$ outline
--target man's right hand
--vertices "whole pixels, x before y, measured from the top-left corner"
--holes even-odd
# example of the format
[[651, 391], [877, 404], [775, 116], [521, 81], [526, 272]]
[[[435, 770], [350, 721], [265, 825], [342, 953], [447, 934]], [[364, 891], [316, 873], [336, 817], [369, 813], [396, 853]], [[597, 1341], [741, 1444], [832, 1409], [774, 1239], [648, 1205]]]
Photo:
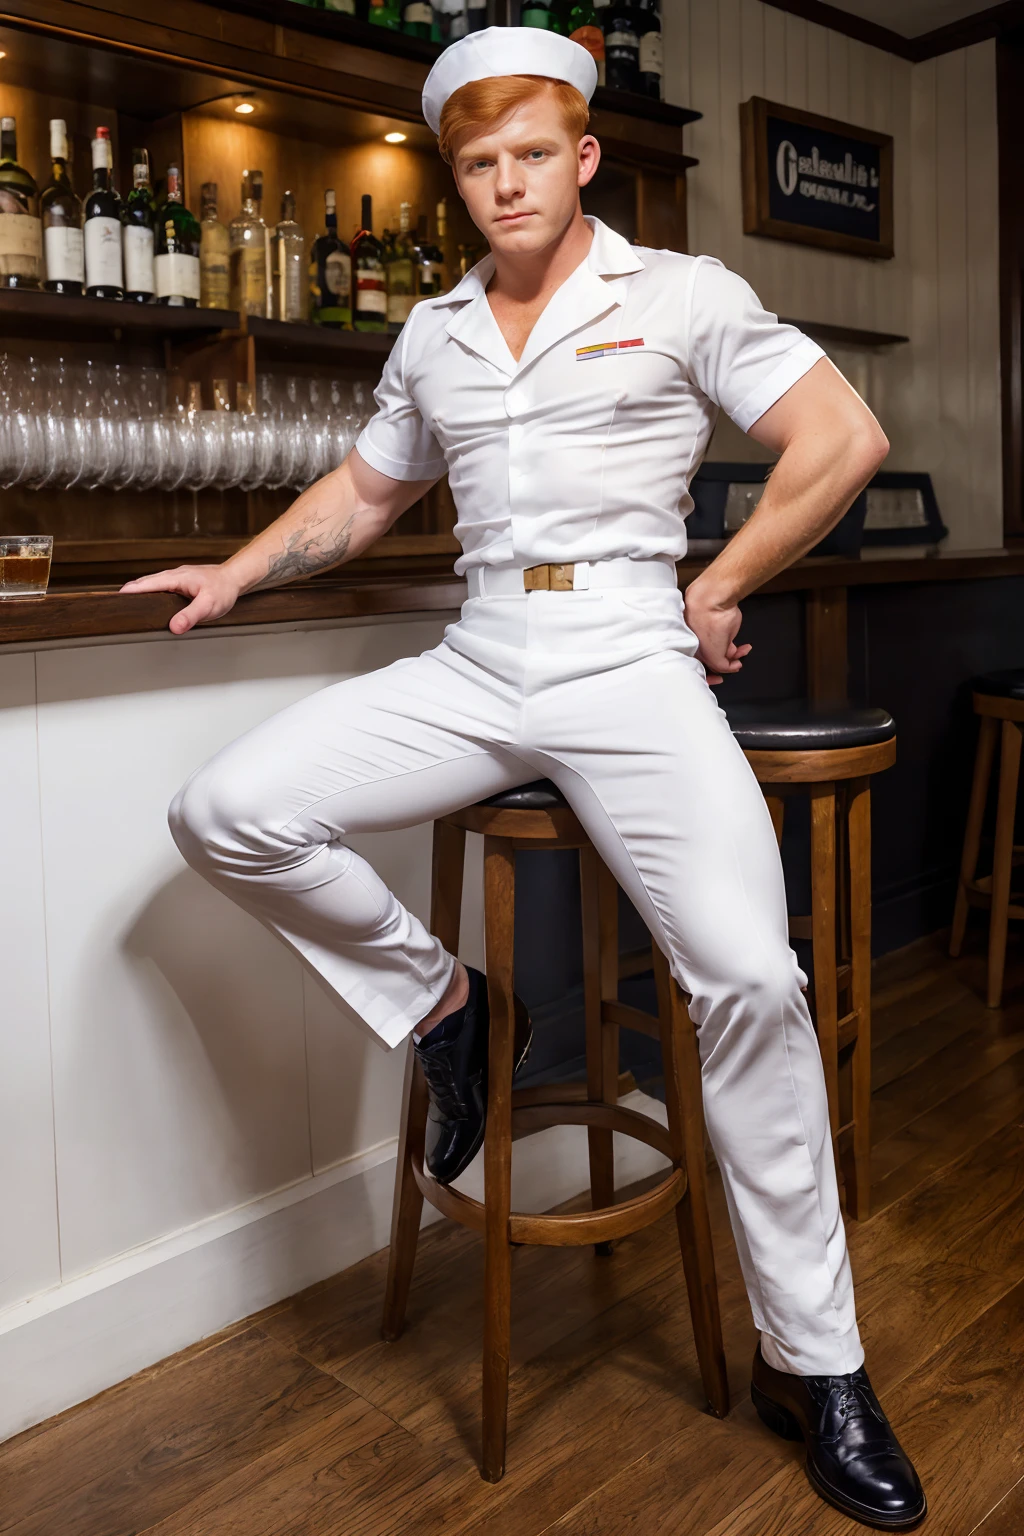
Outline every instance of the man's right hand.
[[130, 594], [157, 592], [170, 592], [190, 597], [192, 601], [172, 616], [168, 626], [175, 635], [182, 635], [196, 625], [220, 618], [232, 608], [241, 591], [237, 578], [225, 565], [183, 566], [141, 577], [125, 583], [119, 592]]

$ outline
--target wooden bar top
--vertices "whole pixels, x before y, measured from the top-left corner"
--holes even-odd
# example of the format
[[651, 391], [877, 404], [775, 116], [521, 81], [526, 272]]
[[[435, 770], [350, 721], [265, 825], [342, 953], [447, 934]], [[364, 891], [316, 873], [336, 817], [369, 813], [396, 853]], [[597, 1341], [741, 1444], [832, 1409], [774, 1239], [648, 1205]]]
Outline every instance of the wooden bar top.
[[[207, 628], [268, 624], [289, 624], [338, 619], [368, 620], [428, 612], [458, 611], [466, 595], [466, 582], [450, 573], [436, 575], [320, 578], [242, 597], [230, 613]], [[168, 594], [122, 595], [115, 585], [57, 585], [44, 598], [0, 600], [0, 645], [109, 636], [140, 636], [166, 630], [170, 617], [186, 601]], [[1024, 575], [1024, 548], [956, 551], [909, 557], [880, 550], [856, 559], [821, 557], [799, 560], [759, 589], [757, 594], [844, 588], [863, 585], [973, 579]], [[710, 559], [685, 559], [678, 564], [680, 586], [685, 587], [710, 563]]]

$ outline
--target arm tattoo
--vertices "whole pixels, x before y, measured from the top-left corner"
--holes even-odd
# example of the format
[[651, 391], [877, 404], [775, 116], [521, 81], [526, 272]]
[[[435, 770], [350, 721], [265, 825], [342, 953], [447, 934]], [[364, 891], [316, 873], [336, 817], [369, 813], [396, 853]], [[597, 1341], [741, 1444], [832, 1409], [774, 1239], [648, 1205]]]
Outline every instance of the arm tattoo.
[[313, 513], [304, 525], [286, 538], [284, 550], [270, 561], [266, 575], [252, 590], [261, 590], [281, 584], [297, 577], [304, 577], [343, 561], [349, 549], [354, 513], [341, 528], [330, 526], [332, 519]]

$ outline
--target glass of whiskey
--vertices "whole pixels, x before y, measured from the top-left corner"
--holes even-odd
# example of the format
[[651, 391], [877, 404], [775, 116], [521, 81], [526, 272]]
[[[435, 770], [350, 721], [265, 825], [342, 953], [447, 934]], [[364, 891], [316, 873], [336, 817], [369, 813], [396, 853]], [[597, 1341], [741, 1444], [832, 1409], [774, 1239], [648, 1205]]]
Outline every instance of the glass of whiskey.
[[43, 597], [47, 590], [52, 554], [53, 535], [20, 535], [16, 536], [0, 536], [0, 599]]

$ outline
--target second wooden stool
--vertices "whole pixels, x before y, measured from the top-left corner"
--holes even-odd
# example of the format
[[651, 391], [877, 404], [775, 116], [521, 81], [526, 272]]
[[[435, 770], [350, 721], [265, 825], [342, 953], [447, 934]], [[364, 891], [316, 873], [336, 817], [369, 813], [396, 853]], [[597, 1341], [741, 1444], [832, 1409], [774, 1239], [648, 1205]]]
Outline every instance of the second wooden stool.
[[[810, 799], [812, 914], [789, 917], [789, 937], [812, 940], [814, 1020], [824, 1068], [833, 1141], [850, 1217], [864, 1221], [870, 1210], [871, 980], [871, 856], [870, 777], [896, 761], [895, 723], [886, 709], [822, 706], [800, 700], [787, 703], [728, 705], [730, 726], [763, 788], [781, 846], [786, 795], [804, 793]], [[839, 996], [846, 993], [846, 1005], [840, 1017]]]
[[[696, 1035], [682, 994], [658, 945], [652, 945], [659, 1004], [658, 1019], [618, 1001], [619, 969], [616, 883], [566, 801], [551, 782], [543, 780], [511, 790], [434, 821], [431, 929], [450, 953], [458, 953], [466, 831], [483, 833], [486, 970], [490, 1018], [487, 1115], [484, 1146], [484, 1203], [436, 1182], [423, 1166], [427, 1090], [412, 1048], [408, 1055], [383, 1326], [384, 1338], [395, 1340], [403, 1328], [424, 1197], [445, 1215], [484, 1234], [483, 1477], [496, 1482], [504, 1473], [510, 1342], [511, 1253], [515, 1244], [595, 1245], [600, 1251], [674, 1210], [702, 1383], [712, 1414], [725, 1416], [729, 1401], [708, 1205], [700, 1069]], [[512, 1090], [515, 851], [538, 848], [578, 848], [580, 853], [588, 1082]], [[511, 1210], [511, 1150], [513, 1139], [559, 1123], [588, 1127], [592, 1211], [572, 1214], [522, 1214]], [[661, 1037], [669, 1125], [618, 1105], [618, 1030], [623, 1026]], [[663, 1153], [673, 1164], [666, 1178], [640, 1195], [614, 1204], [613, 1132], [634, 1137]]]

